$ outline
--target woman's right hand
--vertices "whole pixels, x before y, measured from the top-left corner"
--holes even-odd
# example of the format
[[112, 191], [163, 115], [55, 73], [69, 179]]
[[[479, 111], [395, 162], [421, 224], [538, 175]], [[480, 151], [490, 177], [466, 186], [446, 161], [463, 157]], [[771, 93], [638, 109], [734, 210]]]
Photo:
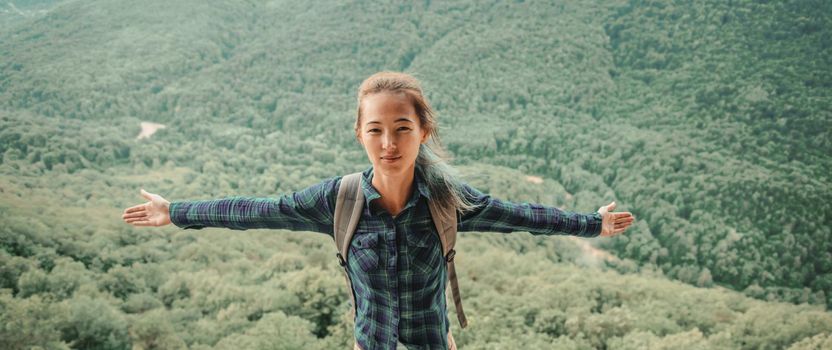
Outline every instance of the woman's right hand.
[[126, 223], [136, 226], [163, 226], [171, 224], [169, 209], [170, 202], [166, 200], [162, 197], [156, 194], [149, 193], [141, 189], [141, 196], [150, 201], [148, 202], [130, 207], [124, 210], [122, 217]]

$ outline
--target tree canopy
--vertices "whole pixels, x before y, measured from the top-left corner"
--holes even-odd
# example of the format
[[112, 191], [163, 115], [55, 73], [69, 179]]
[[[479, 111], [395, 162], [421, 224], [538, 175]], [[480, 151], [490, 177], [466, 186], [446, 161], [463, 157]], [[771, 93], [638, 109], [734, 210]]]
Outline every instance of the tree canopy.
[[[122, 209], [140, 202], [139, 187], [173, 200], [218, 198], [232, 195], [275, 196], [370, 166], [352, 131], [356, 88], [370, 74], [383, 70], [405, 71], [419, 78], [439, 116], [441, 137], [467, 182], [502, 199], [543, 203], [586, 213], [614, 200], [637, 221], [622, 237], [581, 241], [524, 234], [476, 233], [460, 237], [460, 284], [473, 327], [453, 333], [460, 347], [481, 348], [524, 342], [526, 348], [796, 348], [821, 348], [830, 343], [832, 291], [832, 193], [830, 189], [832, 104], [830, 1], [680, 1], [668, 0], [384, 2], [208, 1], [12, 1], [0, 7], [0, 302], [1, 348], [196, 348], [270, 348], [278, 338], [285, 348], [331, 348], [351, 345], [346, 294], [329, 238], [300, 232], [154, 229], [135, 229], [118, 220]], [[165, 125], [148, 138], [137, 138], [143, 121]]]

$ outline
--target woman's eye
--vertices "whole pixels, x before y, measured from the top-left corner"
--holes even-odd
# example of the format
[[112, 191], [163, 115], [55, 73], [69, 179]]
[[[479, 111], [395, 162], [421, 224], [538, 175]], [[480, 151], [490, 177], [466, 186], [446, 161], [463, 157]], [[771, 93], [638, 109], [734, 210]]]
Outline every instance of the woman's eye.
[[368, 133], [376, 133], [380, 132], [380, 129], [372, 129], [368, 130]]
[[412, 130], [408, 127], [401, 127], [397, 129], [400, 131], [407, 131]]

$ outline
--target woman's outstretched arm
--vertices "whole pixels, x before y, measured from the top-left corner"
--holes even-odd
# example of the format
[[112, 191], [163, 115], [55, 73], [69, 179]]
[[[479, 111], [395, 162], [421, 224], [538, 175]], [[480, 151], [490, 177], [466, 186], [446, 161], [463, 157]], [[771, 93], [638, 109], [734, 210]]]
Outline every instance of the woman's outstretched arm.
[[582, 214], [563, 210], [553, 207], [530, 203], [516, 203], [498, 199], [483, 193], [464, 183], [463, 187], [464, 195], [475, 205], [475, 209], [462, 215], [458, 223], [458, 231], [512, 232], [521, 231], [545, 235], [565, 234], [583, 237], [609, 236], [620, 233], [633, 221], [630, 213], [610, 213], [614, 205], [602, 207], [599, 212]]
[[[311, 231], [332, 234], [334, 203], [341, 177], [334, 177], [300, 191], [275, 197], [243, 197], [239, 196], [210, 200], [172, 201], [168, 206], [169, 221], [182, 229], [201, 229], [205, 227], [221, 227], [238, 230], [243, 230], [260, 228], [285, 229], [303, 231]], [[154, 225], [140, 225], [134, 222], [135, 226], [156, 226]]]

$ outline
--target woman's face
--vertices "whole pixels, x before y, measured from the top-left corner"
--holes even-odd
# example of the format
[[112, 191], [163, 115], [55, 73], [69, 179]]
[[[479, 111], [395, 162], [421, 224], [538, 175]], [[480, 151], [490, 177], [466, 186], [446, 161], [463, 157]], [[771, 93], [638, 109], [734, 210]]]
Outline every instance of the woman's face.
[[426, 130], [422, 129], [414, 107], [406, 93], [382, 92], [365, 96], [362, 101], [362, 113], [357, 138], [364, 147], [374, 168], [374, 172], [380, 172], [390, 176], [405, 174], [414, 168], [420, 145], [426, 141], [428, 134]]

